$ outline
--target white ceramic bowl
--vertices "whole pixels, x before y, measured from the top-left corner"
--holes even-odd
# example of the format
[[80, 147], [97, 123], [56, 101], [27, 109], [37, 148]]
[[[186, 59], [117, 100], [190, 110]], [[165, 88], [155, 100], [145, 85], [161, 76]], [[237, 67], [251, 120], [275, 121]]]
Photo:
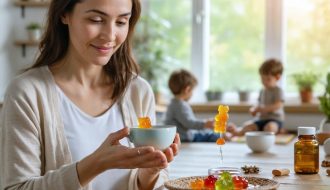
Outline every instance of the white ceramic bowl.
[[162, 150], [166, 149], [168, 147], [172, 144], [175, 137], [176, 131], [176, 126], [168, 125], [155, 125], [151, 128], [147, 128], [149, 129], [134, 127], [130, 128], [130, 133], [129, 138], [132, 143], [137, 147], [142, 146], [152, 146], [157, 149]]
[[271, 132], [258, 131], [254, 131], [252, 132], [248, 132], [245, 134], [246, 140], [246, 142], [249, 148], [254, 152], [258, 153], [267, 151], [275, 142], [275, 134]]

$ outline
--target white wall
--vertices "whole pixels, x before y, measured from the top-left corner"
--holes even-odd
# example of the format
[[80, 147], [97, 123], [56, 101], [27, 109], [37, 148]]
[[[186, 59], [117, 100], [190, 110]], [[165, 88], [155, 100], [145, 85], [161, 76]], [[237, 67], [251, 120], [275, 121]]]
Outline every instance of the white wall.
[[21, 8], [14, 6], [12, 0], [0, 0], [0, 23], [2, 23], [2, 26], [0, 30], [0, 103], [3, 99], [4, 94], [7, 86], [10, 81], [21, 69], [26, 67], [33, 62], [37, 51], [37, 47], [27, 47], [26, 52], [26, 57], [22, 57], [22, 50], [20, 46], [15, 46], [13, 42], [17, 39], [27, 39], [25, 27], [28, 23], [33, 21], [36, 22], [43, 23], [47, 9], [45, 8], [41, 8], [25, 7], [25, 18], [21, 18]]

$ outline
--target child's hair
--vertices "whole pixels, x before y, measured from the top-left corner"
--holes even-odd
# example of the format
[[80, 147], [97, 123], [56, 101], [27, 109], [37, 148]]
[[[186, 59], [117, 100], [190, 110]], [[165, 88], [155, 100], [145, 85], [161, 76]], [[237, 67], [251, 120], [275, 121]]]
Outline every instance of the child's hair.
[[198, 84], [197, 80], [193, 74], [186, 70], [182, 69], [179, 70], [175, 71], [171, 74], [171, 75], [168, 82], [169, 87], [171, 91], [174, 95], [177, 95], [181, 93], [185, 88], [189, 86], [194, 87]]
[[283, 67], [282, 62], [276, 59], [269, 59], [265, 61], [264, 61], [262, 65], [261, 65], [259, 69], [259, 73], [263, 75], [272, 75], [274, 76], [279, 74], [281, 75], [283, 71]]

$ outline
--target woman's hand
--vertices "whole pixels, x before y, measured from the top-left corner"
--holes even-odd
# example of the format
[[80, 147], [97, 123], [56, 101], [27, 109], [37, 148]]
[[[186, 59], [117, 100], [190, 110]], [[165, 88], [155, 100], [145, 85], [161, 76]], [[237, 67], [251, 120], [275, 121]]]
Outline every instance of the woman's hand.
[[129, 128], [124, 128], [109, 135], [99, 148], [93, 153], [82, 160], [77, 164], [77, 170], [80, 182], [82, 186], [86, 185], [88, 183], [95, 177], [106, 170], [114, 168], [126, 169], [143, 168], [163, 168], [167, 167], [168, 163], [167, 158], [163, 152], [156, 150], [150, 146], [134, 148], [130, 148], [122, 145], [118, 141], [123, 138], [128, 136], [129, 132]]
[[109, 135], [102, 145], [93, 153], [98, 159], [105, 170], [113, 168], [130, 169], [139, 168], [162, 167], [167, 166], [164, 164], [166, 161], [161, 153], [150, 146], [141, 147], [135, 148], [131, 148], [124, 146], [119, 143], [119, 140], [129, 135], [129, 128], [123, 128], [123, 129]]
[[164, 150], [164, 152], [166, 156], [167, 162], [170, 163], [178, 153], [179, 151], [179, 147], [181, 143], [179, 134], [177, 133], [173, 142], [170, 146], [170, 147]]
[[173, 142], [170, 146], [162, 152], [161, 152], [166, 160], [166, 162], [165, 167], [159, 167], [151, 168], [139, 169], [138, 183], [140, 189], [153, 189], [153, 187], [159, 175], [159, 172], [163, 169], [167, 167], [168, 163], [170, 163], [178, 153], [179, 151], [179, 147], [181, 143], [180, 138], [178, 133], [177, 133]]

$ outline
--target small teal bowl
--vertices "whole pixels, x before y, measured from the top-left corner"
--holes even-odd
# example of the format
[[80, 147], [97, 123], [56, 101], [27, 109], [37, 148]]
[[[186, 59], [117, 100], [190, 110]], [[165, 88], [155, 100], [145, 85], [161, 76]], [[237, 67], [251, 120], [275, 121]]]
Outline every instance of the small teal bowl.
[[176, 133], [176, 126], [170, 125], [155, 125], [151, 128], [142, 128], [134, 127], [130, 128], [130, 132], [129, 137], [130, 141], [137, 147], [142, 146], [152, 146], [156, 149], [163, 150], [167, 148], [173, 143]]

